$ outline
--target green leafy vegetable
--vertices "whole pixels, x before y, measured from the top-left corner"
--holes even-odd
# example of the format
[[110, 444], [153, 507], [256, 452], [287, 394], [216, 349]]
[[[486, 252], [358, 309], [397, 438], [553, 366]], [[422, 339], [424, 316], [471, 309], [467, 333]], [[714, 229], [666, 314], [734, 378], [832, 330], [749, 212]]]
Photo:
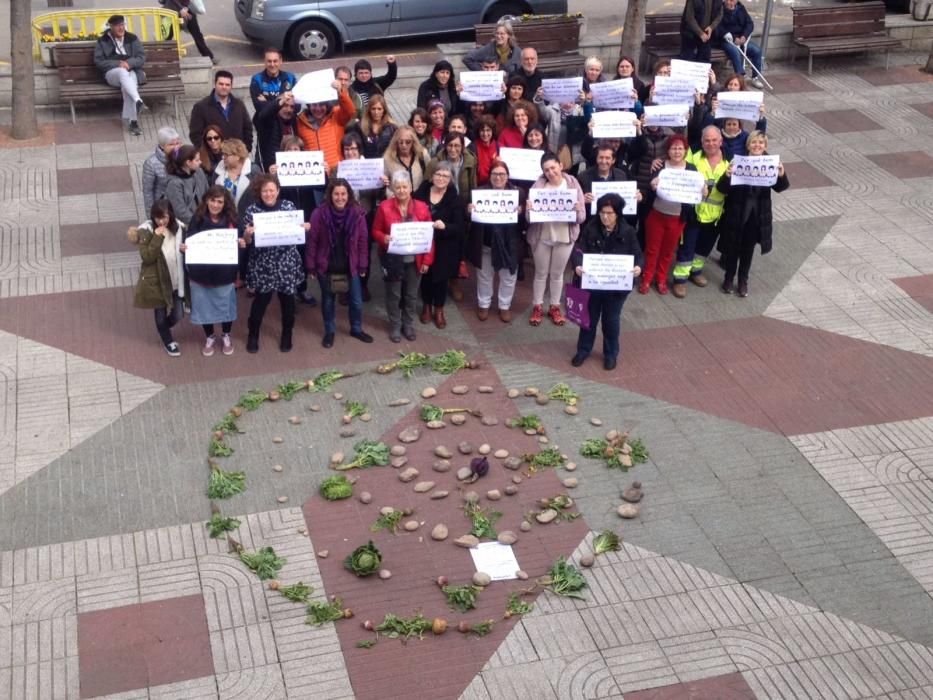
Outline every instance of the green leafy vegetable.
[[243, 432], [238, 428], [236, 416], [228, 412], [223, 418], [214, 425], [213, 429], [214, 431], [233, 432]]
[[410, 353], [400, 353], [401, 359], [395, 362], [379, 366], [376, 371], [380, 374], [389, 374], [397, 368], [402, 370], [403, 377], [410, 378], [416, 368], [427, 366], [430, 361], [429, 356], [423, 353], [416, 352]]
[[579, 399], [579, 395], [572, 391], [569, 385], [565, 383], [557, 383], [548, 392], [547, 396], [554, 400], [559, 400], [564, 402], [568, 405], [572, 406], [576, 405]]
[[649, 453], [641, 438], [636, 438], [627, 442], [631, 447], [631, 456], [634, 463], [637, 464], [646, 463]]
[[580, 591], [587, 586], [586, 580], [581, 572], [572, 564], [568, 563], [562, 555], [551, 568], [546, 576], [539, 582], [556, 594], [568, 597], [585, 599]]
[[277, 556], [273, 548], [268, 546], [260, 548], [256, 553], [250, 553], [243, 551], [239, 555], [242, 562], [249, 568], [256, 573], [261, 580], [271, 579], [275, 577], [287, 560]]
[[461, 586], [446, 585], [441, 590], [446, 596], [449, 605], [461, 612], [465, 612], [471, 609], [475, 608], [477, 596], [481, 592], [482, 588], [473, 585]]
[[344, 471], [355, 468], [365, 468], [373, 466], [384, 466], [388, 464], [390, 457], [390, 451], [388, 446], [381, 442], [364, 439], [354, 445], [355, 453], [353, 461], [346, 463], [333, 466], [337, 470]]
[[610, 530], [604, 530], [594, 538], [593, 543], [594, 554], [601, 554], [613, 551], [619, 551], [621, 548], [620, 540], [617, 534]]
[[432, 622], [428, 620], [419, 612], [410, 618], [403, 618], [391, 613], [387, 613], [384, 618], [383, 622], [376, 626], [375, 631], [384, 633], [387, 636], [394, 639], [399, 638], [406, 640], [414, 636], [423, 639], [424, 633], [432, 629]]
[[207, 494], [209, 498], [216, 499], [227, 499], [245, 491], [245, 472], [241, 471], [223, 471], [216, 463], [210, 461], [211, 473]]
[[254, 389], [241, 396], [237, 405], [249, 411], [253, 411], [259, 408], [268, 398], [268, 394], [261, 390]]
[[444, 410], [439, 406], [428, 404], [424, 404], [421, 408], [420, 415], [421, 419], [426, 422], [432, 421], [443, 420]]
[[329, 391], [336, 381], [347, 376], [343, 372], [333, 370], [327, 371], [320, 374], [308, 383], [308, 387], [309, 391], [317, 393]]
[[211, 538], [220, 538], [226, 533], [237, 529], [240, 524], [240, 520], [230, 517], [225, 517], [220, 513], [215, 513], [206, 524], [209, 530], [209, 534]]
[[464, 511], [467, 516], [472, 522], [471, 534], [479, 538], [487, 538], [494, 539], [498, 536], [494, 526], [503, 513], [495, 511], [491, 512], [474, 503], [464, 505]]
[[509, 420], [507, 424], [509, 427], [514, 428], [531, 429], [538, 430], [543, 427], [541, 419], [537, 415], [533, 415], [522, 416]]
[[506, 617], [510, 617], [513, 615], [521, 615], [529, 613], [533, 610], [533, 603], [526, 602], [521, 599], [521, 594], [517, 592], [511, 593], [507, 604], [506, 613]]
[[561, 520], [574, 520], [582, 515], [578, 512], [572, 513], [566, 511], [574, 505], [574, 500], [565, 494], [559, 494], [549, 499], [542, 499], [540, 502], [543, 510], [551, 509], [557, 511]]
[[485, 636], [491, 632], [494, 624], [494, 620], [490, 619], [485, 620], [485, 621], [471, 625], [469, 632], [479, 637]]
[[474, 369], [479, 365], [468, 360], [465, 352], [457, 350], [449, 350], [432, 358], [431, 363], [432, 369], [436, 372], [443, 374], [448, 375], [465, 368]]
[[563, 466], [566, 460], [558, 449], [553, 447], [548, 447], [535, 454], [528, 453], [523, 455], [522, 459], [529, 464], [531, 472], [534, 472], [539, 468]]
[[367, 649], [371, 648], [376, 645], [377, 641], [376, 639], [370, 639], [368, 640], [361, 640], [356, 643], [356, 648]]
[[361, 416], [368, 412], [368, 407], [365, 403], [354, 401], [347, 401], [344, 405], [346, 415], [352, 418]]
[[212, 436], [211, 439], [208, 452], [209, 456], [214, 457], [226, 457], [232, 455], [234, 451], [234, 449], [228, 445], [222, 439], [218, 439], [216, 436]]
[[318, 626], [344, 618], [345, 614], [343, 609], [341, 600], [338, 598], [330, 602], [325, 602], [313, 601], [307, 604], [307, 609], [308, 615], [306, 619], [306, 624]]
[[302, 390], [306, 387], [306, 383], [301, 381], [292, 381], [287, 383], [279, 384], [277, 387], [278, 392], [280, 393], [281, 397], [288, 401], [290, 401], [298, 391]]
[[345, 567], [359, 577], [363, 577], [371, 575], [375, 573], [379, 570], [382, 559], [380, 551], [375, 546], [371, 540], [368, 543], [357, 548], [346, 558], [344, 563]]
[[299, 581], [298, 583], [284, 588], [280, 588], [279, 591], [285, 598], [293, 602], [303, 603], [307, 603], [309, 598], [313, 592], [313, 587], [306, 585]]
[[376, 520], [370, 528], [372, 532], [377, 532], [381, 530], [385, 530], [389, 531], [393, 534], [397, 534], [399, 525], [404, 515], [403, 511], [399, 510], [392, 510], [391, 512], [383, 514]]
[[608, 438], [588, 438], [581, 445], [580, 452], [582, 456], [597, 459], [601, 459], [608, 468], [626, 471], [636, 464], [646, 462], [648, 453], [641, 439], [628, 440], [628, 434], [623, 432], [611, 431]]
[[323, 480], [319, 488], [319, 493], [327, 500], [339, 500], [351, 497], [353, 493], [353, 485], [343, 474], [338, 475], [333, 475]]

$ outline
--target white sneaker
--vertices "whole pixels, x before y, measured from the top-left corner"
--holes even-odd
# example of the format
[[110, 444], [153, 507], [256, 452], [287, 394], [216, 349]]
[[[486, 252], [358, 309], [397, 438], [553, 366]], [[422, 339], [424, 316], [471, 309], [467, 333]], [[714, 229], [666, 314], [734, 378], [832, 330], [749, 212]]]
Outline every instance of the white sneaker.
[[224, 333], [222, 336], [222, 351], [224, 355], [232, 355], [234, 351], [232, 340], [228, 333]]
[[179, 346], [177, 342], [172, 341], [172, 342], [162, 345], [169, 356], [176, 357], [181, 355]]
[[212, 356], [214, 353], [214, 347], [216, 340], [215, 336], [212, 335], [207, 337], [204, 346], [201, 351], [203, 356], [208, 357]]
[[760, 78], [756, 76], [751, 81], [752, 86], [760, 90], [763, 90], [765, 86], [763, 82]]

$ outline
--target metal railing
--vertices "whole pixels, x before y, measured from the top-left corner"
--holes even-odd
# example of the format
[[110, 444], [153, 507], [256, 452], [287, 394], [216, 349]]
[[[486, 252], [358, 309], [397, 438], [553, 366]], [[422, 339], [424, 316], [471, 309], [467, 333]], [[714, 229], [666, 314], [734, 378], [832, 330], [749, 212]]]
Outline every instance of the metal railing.
[[40, 43], [48, 41], [62, 41], [63, 36], [86, 36], [90, 40], [96, 40], [106, 27], [107, 19], [116, 14], [124, 15], [128, 31], [136, 35], [143, 41], [175, 40], [180, 58], [187, 53], [182, 44], [180, 17], [175, 11], [158, 8], [135, 8], [130, 9], [76, 9], [52, 12], [37, 16], [32, 21], [33, 45], [33, 53], [36, 58], [40, 57]]

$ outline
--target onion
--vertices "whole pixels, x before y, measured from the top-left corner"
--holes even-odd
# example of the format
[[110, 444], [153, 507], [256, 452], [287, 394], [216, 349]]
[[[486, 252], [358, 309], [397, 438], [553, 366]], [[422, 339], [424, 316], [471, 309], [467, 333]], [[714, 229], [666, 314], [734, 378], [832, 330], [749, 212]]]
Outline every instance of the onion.
[[448, 577], [442, 575], [437, 577], [436, 582], [436, 583], [439, 587], [443, 587], [447, 585], [448, 583]]
[[343, 613], [343, 618], [348, 619], [353, 617], [354, 615], [353, 610], [348, 608], [343, 610], [342, 615]]
[[462, 633], [467, 633], [472, 631], [472, 626], [467, 621], [462, 621], [458, 623], [457, 630]]
[[478, 477], [483, 477], [489, 472], [489, 463], [487, 458], [485, 455], [471, 459], [470, 468], [473, 474]]
[[364, 621], [361, 624], [364, 629], [368, 631], [373, 631], [374, 629], [374, 624], [372, 620], [368, 619]]
[[234, 415], [234, 417], [238, 417], [237, 418], [241, 417], [243, 413], [243, 409], [239, 406], [234, 406], [234, 407], [230, 409], [230, 413]]
[[433, 634], [438, 635], [443, 634], [447, 630], [448, 626], [447, 621], [441, 618], [434, 618], [432, 625], [432, 630]]

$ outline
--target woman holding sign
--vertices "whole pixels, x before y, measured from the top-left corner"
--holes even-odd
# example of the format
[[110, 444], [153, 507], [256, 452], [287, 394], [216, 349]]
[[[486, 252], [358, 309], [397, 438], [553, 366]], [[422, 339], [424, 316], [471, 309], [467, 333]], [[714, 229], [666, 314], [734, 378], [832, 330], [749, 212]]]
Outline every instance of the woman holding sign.
[[[292, 348], [292, 334], [295, 316], [295, 295], [297, 287], [305, 280], [304, 265], [296, 244], [257, 246], [255, 240], [256, 231], [255, 220], [256, 216], [278, 212], [297, 211], [295, 204], [288, 200], [280, 198], [280, 187], [275, 176], [262, 174], [254, 177], [253, 186], [256, 201], [247, 208], [243, 218], [245, 240], [252, 248], [248, 261], [247, 286], [255, 291], [248, 321], [247, 353], [256, 353], [259, 349], [259, 336], [263, 317], [274, 293], [278, 295], [282, 317], [282, 332], [280, 340], [280, 352], [289, 352]], [[303, 223], [303, 229], [306, 233], [310, 228], [310, 223]]]
[[[589, 222], [584, 228], [574, 247], [571, 264], [574, 270], [573, 286], [582, 287], [582, 278], [587, 271], [584, 266], [584, 255], [619, 255], [632, 256], [635, 261], [630, 273], [636, 278], [640, 273], [643, 260], [635, 229], [624, 220], [622, 214], [625, 203], [622, 197], [615, 193], [608, 193], [597, 199], [597, 217]], [[622, 310], [630, 290], [591, 289], [587, 308], [589, 319], [589, 328], [579, 330], [576, 352], [570, 363], [575, 367], [582, 365], [592, 350], [595, 340], [597, 323], [602, 323], [604, 369], [610, 371], [616, 367], [620, 346], [620, 330]]]
[[[717, 190], [727, 195], [722, 216], [719, 223], [720, 235], [718, 246], [722, 254], [722, 262], [725, 272], [721, 292], [728, 294], [733, 294], [733, 282], [737, 271], [738, 275], [737, 295], [741, 297], [748, 297], [748, 279], [756, 244], [760, 244], [762, 255], [769, 253], [772, 248], [772, 215], [771, 190], [782, 192], [790, 187], [782, 162], [777, 167], [777, 181], [773, 186], [731, 185], [733, 167], [732, 163], [717, 184]], [[768, 140], [766, 135], [755, 130], [749, 137], [746, 146], [750, 156], [766, 155]]]
[[[236, 320], [237, 310], [235, 284], [238, 268], [237, 264], [220, 265], [214, 264], [186, 264], [191, 296], [191, 322], [202, 325], [206, 338], [201, 355], [208, 357], [213, 355], [217, 339], [214, 333], [214, 323], [221, 323], [221, 346], [223, 355], [233, 354], [234, 350], [231, 337], [232, 323]], [[200, 204], [184, 237], [185, 242], [199, 232], [217, 229], [238, 229], [238, 219], [236, 206], [228, 190], [219, 185], [213, 185], [206, 193]], [[245, 247], [245, 241], [240, 237], [238, 246]], [[182, 244], [182, 251], [186, 250], [188, 245]]]
[[414, 318], [418, 286], [421, 275], [427, 272], [433, 261], [433, 247], [427, 254], [404, 255], [388, 253], [393, 225], [413, 221], [432, 222], [430, 209], [425, 203], [412, 198], [412, 188], [409, 173], [397, 170], [392, 175], [390, 183], [394, 196], [382, 202], [377, 209], [372, 231], [373, 238], [380, 247], [380, 256], [385, 282], [387, 314], [390, 326], [389, 337], [392, 342], [399, 343], [403, 334], [408, 341], [415, 341]]

